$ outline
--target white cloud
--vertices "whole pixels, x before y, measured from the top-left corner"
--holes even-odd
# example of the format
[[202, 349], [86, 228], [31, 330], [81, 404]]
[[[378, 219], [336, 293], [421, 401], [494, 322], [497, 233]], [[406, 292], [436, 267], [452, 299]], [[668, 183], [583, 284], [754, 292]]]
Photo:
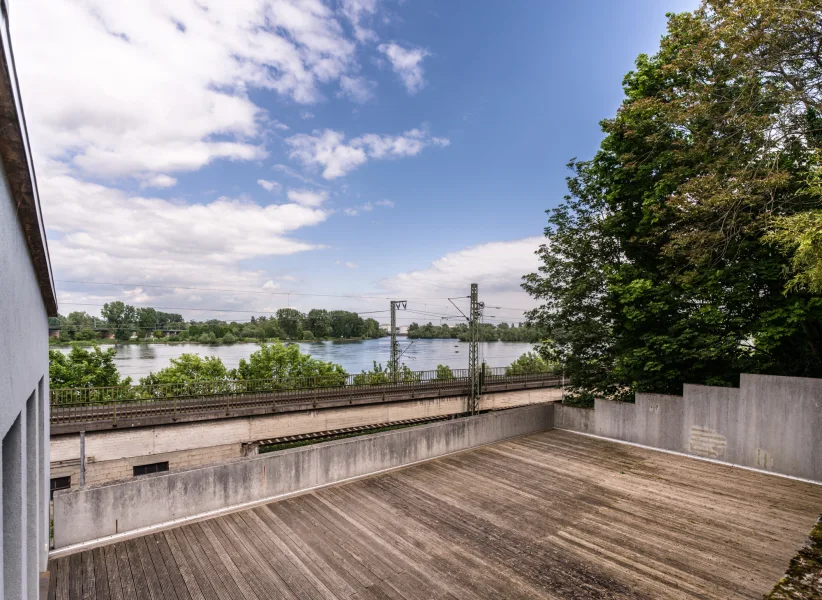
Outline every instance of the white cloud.
[[290, 156], [308, 166], [322, 167], [322, 176], [326, 179], [333, 179], [344, 175], [363, 164], [369, 159], [389, 159], [416, 155], [429, 145], [446, 146], [451, 142], [446, 138], [431, 137], [425, 129], [412, 129], [398, 136], [371, 134], [367, 134], [354, 138], [346, 142], [344, 132], [327, 129], [321, 131], [316, 130], [311, 134], [297, 134], [286, 139], [286, 143], [291, 147]]
[[425, 85], [422, 62], [430, 54], [425, 48], [404, 48], [396, 43], [393, 42], [385, 44], [378, 45], [378, 50], [387, 57], [391, 64], [394, 71], [399, 77], [405, 86], [408, 92], [412, 94], [419, 92]]
[[283, 164], [275, 164], [272, 168], [277, 171], [282, 173], [288, 176], [299, 180], [304, 183], [318, 187], [324, 187], [322, 184], [292, 168]]
[[275, 181], [262, 179], [258, 179], [257, 182], [262, 188], [269, 192], [278, 193], [282, 190], [282, 186], [279, 182]]
[[32, 0], [20, 3], [12, 25], [17, 65], [25, 100], [30, 134], [35, 153], [66, 162], [82, 172], [105, 177], [138, 176], [196, 170], [216, 159], [255, 160], [266, 155], [259, 141], [262, 127], [285, 128], [278, 120], [269, 120], [247, 95], [250, 88], [272, 90], [301, 104], [322, 100], [322, 87], [358, 71], [355, 41], [347, 37], [338, 14], [319, 0], [237, 0], [233, 2], [133, 2], [126, 0]]
[[354, 207], [350, 207], [343, 209], [343, 213], [347, 216], [356, 216], [363, 212], [371, 212], [376, 205], [370, 202], [366, 202], [362, 204]]
[[375, 203], [376, 206], [384, 207], [388, 208], [392, 208], [395, 206], [395, 202], [391, 200], [385, 199], [384, 200], [380, 200]]
[[344, 75], [340, 77], [340, 91], [338, 95], [343, 97], [347, 97], [355, 102], [363, 104], [374, 98], [374, 90], [376, 86], [375, 82], [366, 79], [360, 76], [352, 77]]
[[289, 189], [287, 193], [288, 199], [302, 206], [311, 207], [315, 208], [321, 206], [328, 198], [328, 192], [324, 191], [315, 191], [303, 189]]
[[348, 18], [352, 25], [357, 40], [361, 42], [372, 42], [378, 39], [376, 32], [367, 24], [377, 12], [377, 0], [342, 0], [341, 5], [343, 14]]
[[481, 300], [485, 301], [488, 308], [485, 314], [503, 318], [519, 313], [508, 311], [496, 311], [490, 306], [499, 306], [529, 309], [537, 305], [520, 287], [523, 275], [536, 271], [539, 265], [535, 252], [546, 240], [542, 237], [531, 237], [518, 240], [486, 243], [449, 253], [436, 260], [428, 267], [415, 271], [400, 273], [382, 282], [384, 288], [395, 294], [413, 297], [449, 297], [464, 296], [469, 293], [471, 283], [478, 283]]
[[265, 281], [262, 273], [244, 268], [240, 262], [261, 257], [292, 254], [323, 247], [290, 237], [293, 232], [326, 221], [329, 212], [292, 203], [263, 207], [247, 200], [220, 198], [206, 204], [185, 205], [161, 199], [129, 195], [108, 187], [82, 181], [67, 175], [54, 174], [40, 179], [40, 194], [47, 197], [59, 197], [60, 201], [44, 205], [44, 217], [52, 234], [49, 241], [51, 258], [61, 276], [69, 279], [99, 281], [134, 281], [181, 286], [214, 282], [213, 287], [237, 288], [260, 287]]
[[173, 187], [177, 182], [177, 178], [162, 174], [152, 176], [145, 180], [140, 185], [141, 188], [164, 188]]
[[300, 117], [304, 120], [309, 120], [314, 119], [316, 115], [313, 113], [309, 111], [303, 111], [300, 113]]
[[353, 262], [348, 261], [344, 263], [344, 266], [347, 268], [354, 269], [358, 268], [359, 265], [358, 264]]
[[262, 289], [267, 290], [272, 290], [279, 289], [280, 287], [279, 283], [277, 283], [272, 280], [268, 280], [263, 284]]

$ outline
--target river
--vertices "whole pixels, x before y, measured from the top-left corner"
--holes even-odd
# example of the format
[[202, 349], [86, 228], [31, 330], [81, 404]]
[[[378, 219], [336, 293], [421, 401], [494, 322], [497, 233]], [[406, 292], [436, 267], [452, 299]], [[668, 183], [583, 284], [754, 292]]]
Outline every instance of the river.
[[[204, 356], [218, 356], [229, 369], [238, 366], [240, 358], [246, 358], [259, 347], [255, 343], [241, 343], [229, 345], [185, 344], [138, 344], [115, 345], [116, 351], [115, 361], [122, 377], [131, 376], [135, 383], [139, 378], [168, 366], [170, 359], [185, 353], [195, 353]], [[339, 341], [299, 342], [300, 350], [318, 359], [342, 365], [350, 374], [370, 369], [374, 360], [386, 366], [389, 356], [390, 338], [359, 341]], [[433, 370], [439, 363], [453, 368], [468, 368], [468, 344], [457, 340], [429, 339], [410, 340], [400, 336], [399, 341], [403, 353], [401, 361], [414, 371]], [[480, 356], [491, 367], [505, 367], [522, 354], [532, 350], [532, 344], [513, 342], [482, 342], [480, 346]], [[59, 348], [64, 352], [69, 352], [70, 348]]]

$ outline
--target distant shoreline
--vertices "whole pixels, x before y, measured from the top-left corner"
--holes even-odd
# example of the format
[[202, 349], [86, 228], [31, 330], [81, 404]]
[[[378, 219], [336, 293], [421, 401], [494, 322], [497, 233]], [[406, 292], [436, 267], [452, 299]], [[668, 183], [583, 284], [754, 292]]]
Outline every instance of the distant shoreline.
[[230, 346], [239, 344], [282, 343], [307, 343], [331, 341], [336, 342], [364, 341], [382, 338], [358, 338], [316, 338], [301, 340], [291, 340], [273, 339], [261, 340], [253, 338], [246, 338], [227, 343], [219, 340], [212, 342], [202, 342], [195, 340], [165, 340], [161, 339], [141, 340], [134, 339], [123, 341], [108, 339], [49, 342], [49, 347], [69, 347], [76, 345], [83, 347], [110, 345], [172, 345], [193, 344], [207, 346]]
[[[119, 341], [110, 339], [66, 341], [52, 342], [48, 343], [50, 348], [70, 348], [73, 344], [82, 347], [90, 347], [96, 344], [100, 346], [113, 345], [153, 345], [157, 344], [164, 345], [178, 345], [189, 344], [207, 346], [230, 346], [240, 344], [247, 344], [274, 343], [278, 342], [285, 343], [309, 343], [330, 341], [335, 342], [350, 342], [374, 340], [383, 338], [366, 338], [356, 337], [354, 338], [317, 338], [302, 340], [288, 340], [276, 339], [262, 340], [251, 338], [239, 339], [234, 342], [225, 343], [218, 340], [213, 342], [202, 342], [194, 340], [166, 340], [160, 339]], [[457, 343], [467, 343], [454, 338], [407, 338], [414, 340], [451, 340]], [[532, 343], [519, 341], [501, 340], [484, 340], [485, 343]], [[398, 337], [408, 337], [404, 334], [398, 334]]]

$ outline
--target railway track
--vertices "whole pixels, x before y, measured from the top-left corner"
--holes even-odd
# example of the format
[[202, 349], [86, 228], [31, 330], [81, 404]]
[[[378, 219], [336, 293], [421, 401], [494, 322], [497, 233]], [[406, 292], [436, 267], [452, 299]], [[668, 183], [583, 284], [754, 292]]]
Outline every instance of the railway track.
[[[435, 380], [410, 383], [393, 383], [370, 386], [366, 385], [214, 395], [196, 395], [140, 400], [119, 400], [115, 402], [90, 402], [52, 403], [50, 418], [52, 435], [89, 431], [257, 415], [348, 406], [468, 395], [471, 386], [467, 378], [455, 378], [451, 380]], [[560, 387], [561, 383], [558, 377], [547, 375], [530, 376], [491, 376], [484, 381], [483, 393], [546, 387]]]

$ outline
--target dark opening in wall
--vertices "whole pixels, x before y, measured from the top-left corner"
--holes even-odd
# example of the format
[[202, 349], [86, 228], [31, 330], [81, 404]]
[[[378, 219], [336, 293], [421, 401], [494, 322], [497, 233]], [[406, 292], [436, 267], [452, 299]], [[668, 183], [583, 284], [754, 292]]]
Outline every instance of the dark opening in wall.
[[53, 499], [54, 492], [60, 490], [66, 489], [70, 489], [71, 485], [71, 476], [65, 476], [63, 477], [58, 477], [50, 479], [50, 499], [54, 500]]
[[165, 462], [161, 462], [143, 465], [137, 465], [133, 467], [133, 475], [138, 476], [153, 473], [168, 471], [169, 469], [169, 465], [168, 461], [163, 461]]

